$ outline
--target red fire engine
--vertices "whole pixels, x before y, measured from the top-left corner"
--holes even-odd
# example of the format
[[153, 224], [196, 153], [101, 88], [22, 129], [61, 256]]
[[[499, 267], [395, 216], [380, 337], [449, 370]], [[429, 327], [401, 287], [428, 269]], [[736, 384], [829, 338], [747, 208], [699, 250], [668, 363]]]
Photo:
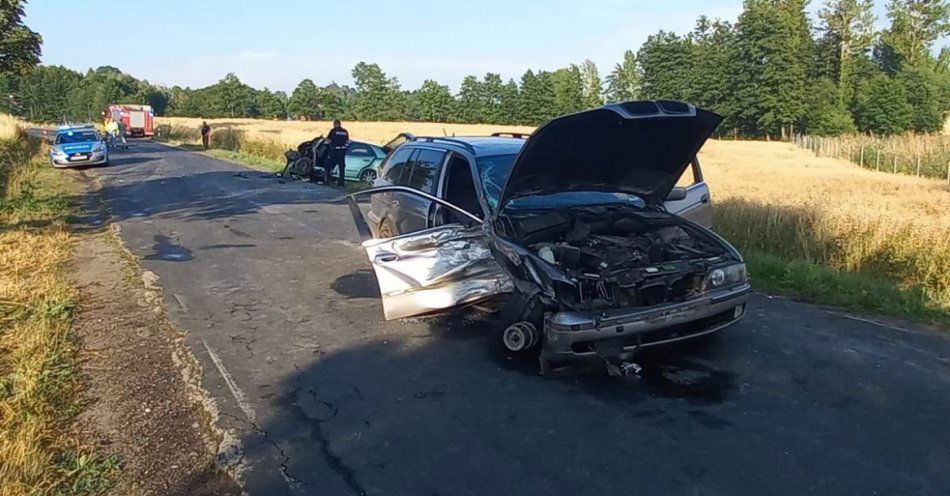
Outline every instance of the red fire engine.
[[154, 134], [153, 127], [153, 122], [154, 118], [152, 109], [150, 105], [130, 104], [111, 104], [107, 110], [107, 115], [117, 121], [122, 121], [125, 125], [129, 136], [151, 136]]

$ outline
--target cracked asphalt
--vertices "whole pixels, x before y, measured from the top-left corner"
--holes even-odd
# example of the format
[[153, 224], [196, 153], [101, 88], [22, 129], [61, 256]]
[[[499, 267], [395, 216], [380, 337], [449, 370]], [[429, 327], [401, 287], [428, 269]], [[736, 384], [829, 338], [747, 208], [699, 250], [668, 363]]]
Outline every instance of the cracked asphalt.
[[697, 495], [886, 494], [950, 494], [950, 443], [945, 424], [950, 407], [950, 341], [945, 334], [905, 323], [885, 322], [779, 298], [754, 294], [745, 320], [714, 339], [643, 355], [644, 377], [636, 382], [617, 381], [596, 373], [560, 380], [539, 379], [535, 363], [510, 359], [493, 350], [485, 335], [493, 321], [462, 318], [383, 323], [377, 289], [345, 204], [334, 202], [339, 190], [302, 183], [284, 182], [230, 163], [146, 141], [135, 141], [131, 150], [115, 154], [113, 166], [93, 170], [101, 180], [100, 198], [112, 222], [120, 224], [122, 239], [144, 268], [158, 274], [168, 312], [204, 368], [203, 382], [220, 407], [221, 426], [234, 432], [241, 445], [225, 458], [241, 468], [241, 478], [249, 495], [482, 495], [693, 494]]

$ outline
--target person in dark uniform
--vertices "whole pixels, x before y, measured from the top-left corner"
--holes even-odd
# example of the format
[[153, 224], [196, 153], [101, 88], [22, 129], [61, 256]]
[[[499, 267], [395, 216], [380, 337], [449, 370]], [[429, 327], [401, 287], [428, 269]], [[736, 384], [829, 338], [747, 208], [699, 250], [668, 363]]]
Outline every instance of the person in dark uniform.
[[206, 121], [203, 121], [200, 131], [201, 131], [202, 142], [204, 150], [208, 150], [209, 146], [209, 140], [211, 131], [211, 127], [207, 123]]
[[345, 187], [345, 157], [346, 151], [349, 145], [349, 135], [347, 130], [341, 126], [341, 122], [338, 118], [333, 121], [333, 127], [328, 133], [327, 137], [329, 144], [328, 158], [325, 167], [325, 183], [329, 185], [331, 174], [338, 165], [339, 167], [338, 185]]

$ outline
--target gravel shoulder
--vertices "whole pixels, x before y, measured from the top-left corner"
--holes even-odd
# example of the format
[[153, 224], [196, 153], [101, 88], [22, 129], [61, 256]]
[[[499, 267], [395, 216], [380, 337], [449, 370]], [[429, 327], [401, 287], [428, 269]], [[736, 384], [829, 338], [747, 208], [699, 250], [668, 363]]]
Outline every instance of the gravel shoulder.
[[[79, 342], [80, 368], [84, 378], [83, 411], [76, 419], [82, 441], [104, 453], [116, 454], [122, 467], [120, 481], [112, 494], [171, 495], [241, 495], [241, 489], [232, 478], [217, 468], [215, 456], [226, 435], [214, 428], [216, 420], [215, 408], [199, 386], [200, 368], [183, 343], [182, 334], [166, 320], [154, 274], [140, 271], [134, 261], [120, 245], [114, 228], [88, 229], [81, 237], [72, 264], [79, 295], [79, 307], [73, 323], [73, 332]], [[93, 225], [98, 224], [98, 213], [94, 211], [86, 212]], [[95, 209], [95, 204], [84, 207]]]

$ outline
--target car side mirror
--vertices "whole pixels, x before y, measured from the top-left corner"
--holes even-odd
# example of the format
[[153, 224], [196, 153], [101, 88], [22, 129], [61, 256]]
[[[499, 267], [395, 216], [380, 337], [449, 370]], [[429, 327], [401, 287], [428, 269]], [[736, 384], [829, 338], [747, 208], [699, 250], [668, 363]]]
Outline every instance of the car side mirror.
[[666, 201], [678, 201], [686, 199], [687, 195], [686, 188], [682, 187], [674, 187], [667, 196]]

